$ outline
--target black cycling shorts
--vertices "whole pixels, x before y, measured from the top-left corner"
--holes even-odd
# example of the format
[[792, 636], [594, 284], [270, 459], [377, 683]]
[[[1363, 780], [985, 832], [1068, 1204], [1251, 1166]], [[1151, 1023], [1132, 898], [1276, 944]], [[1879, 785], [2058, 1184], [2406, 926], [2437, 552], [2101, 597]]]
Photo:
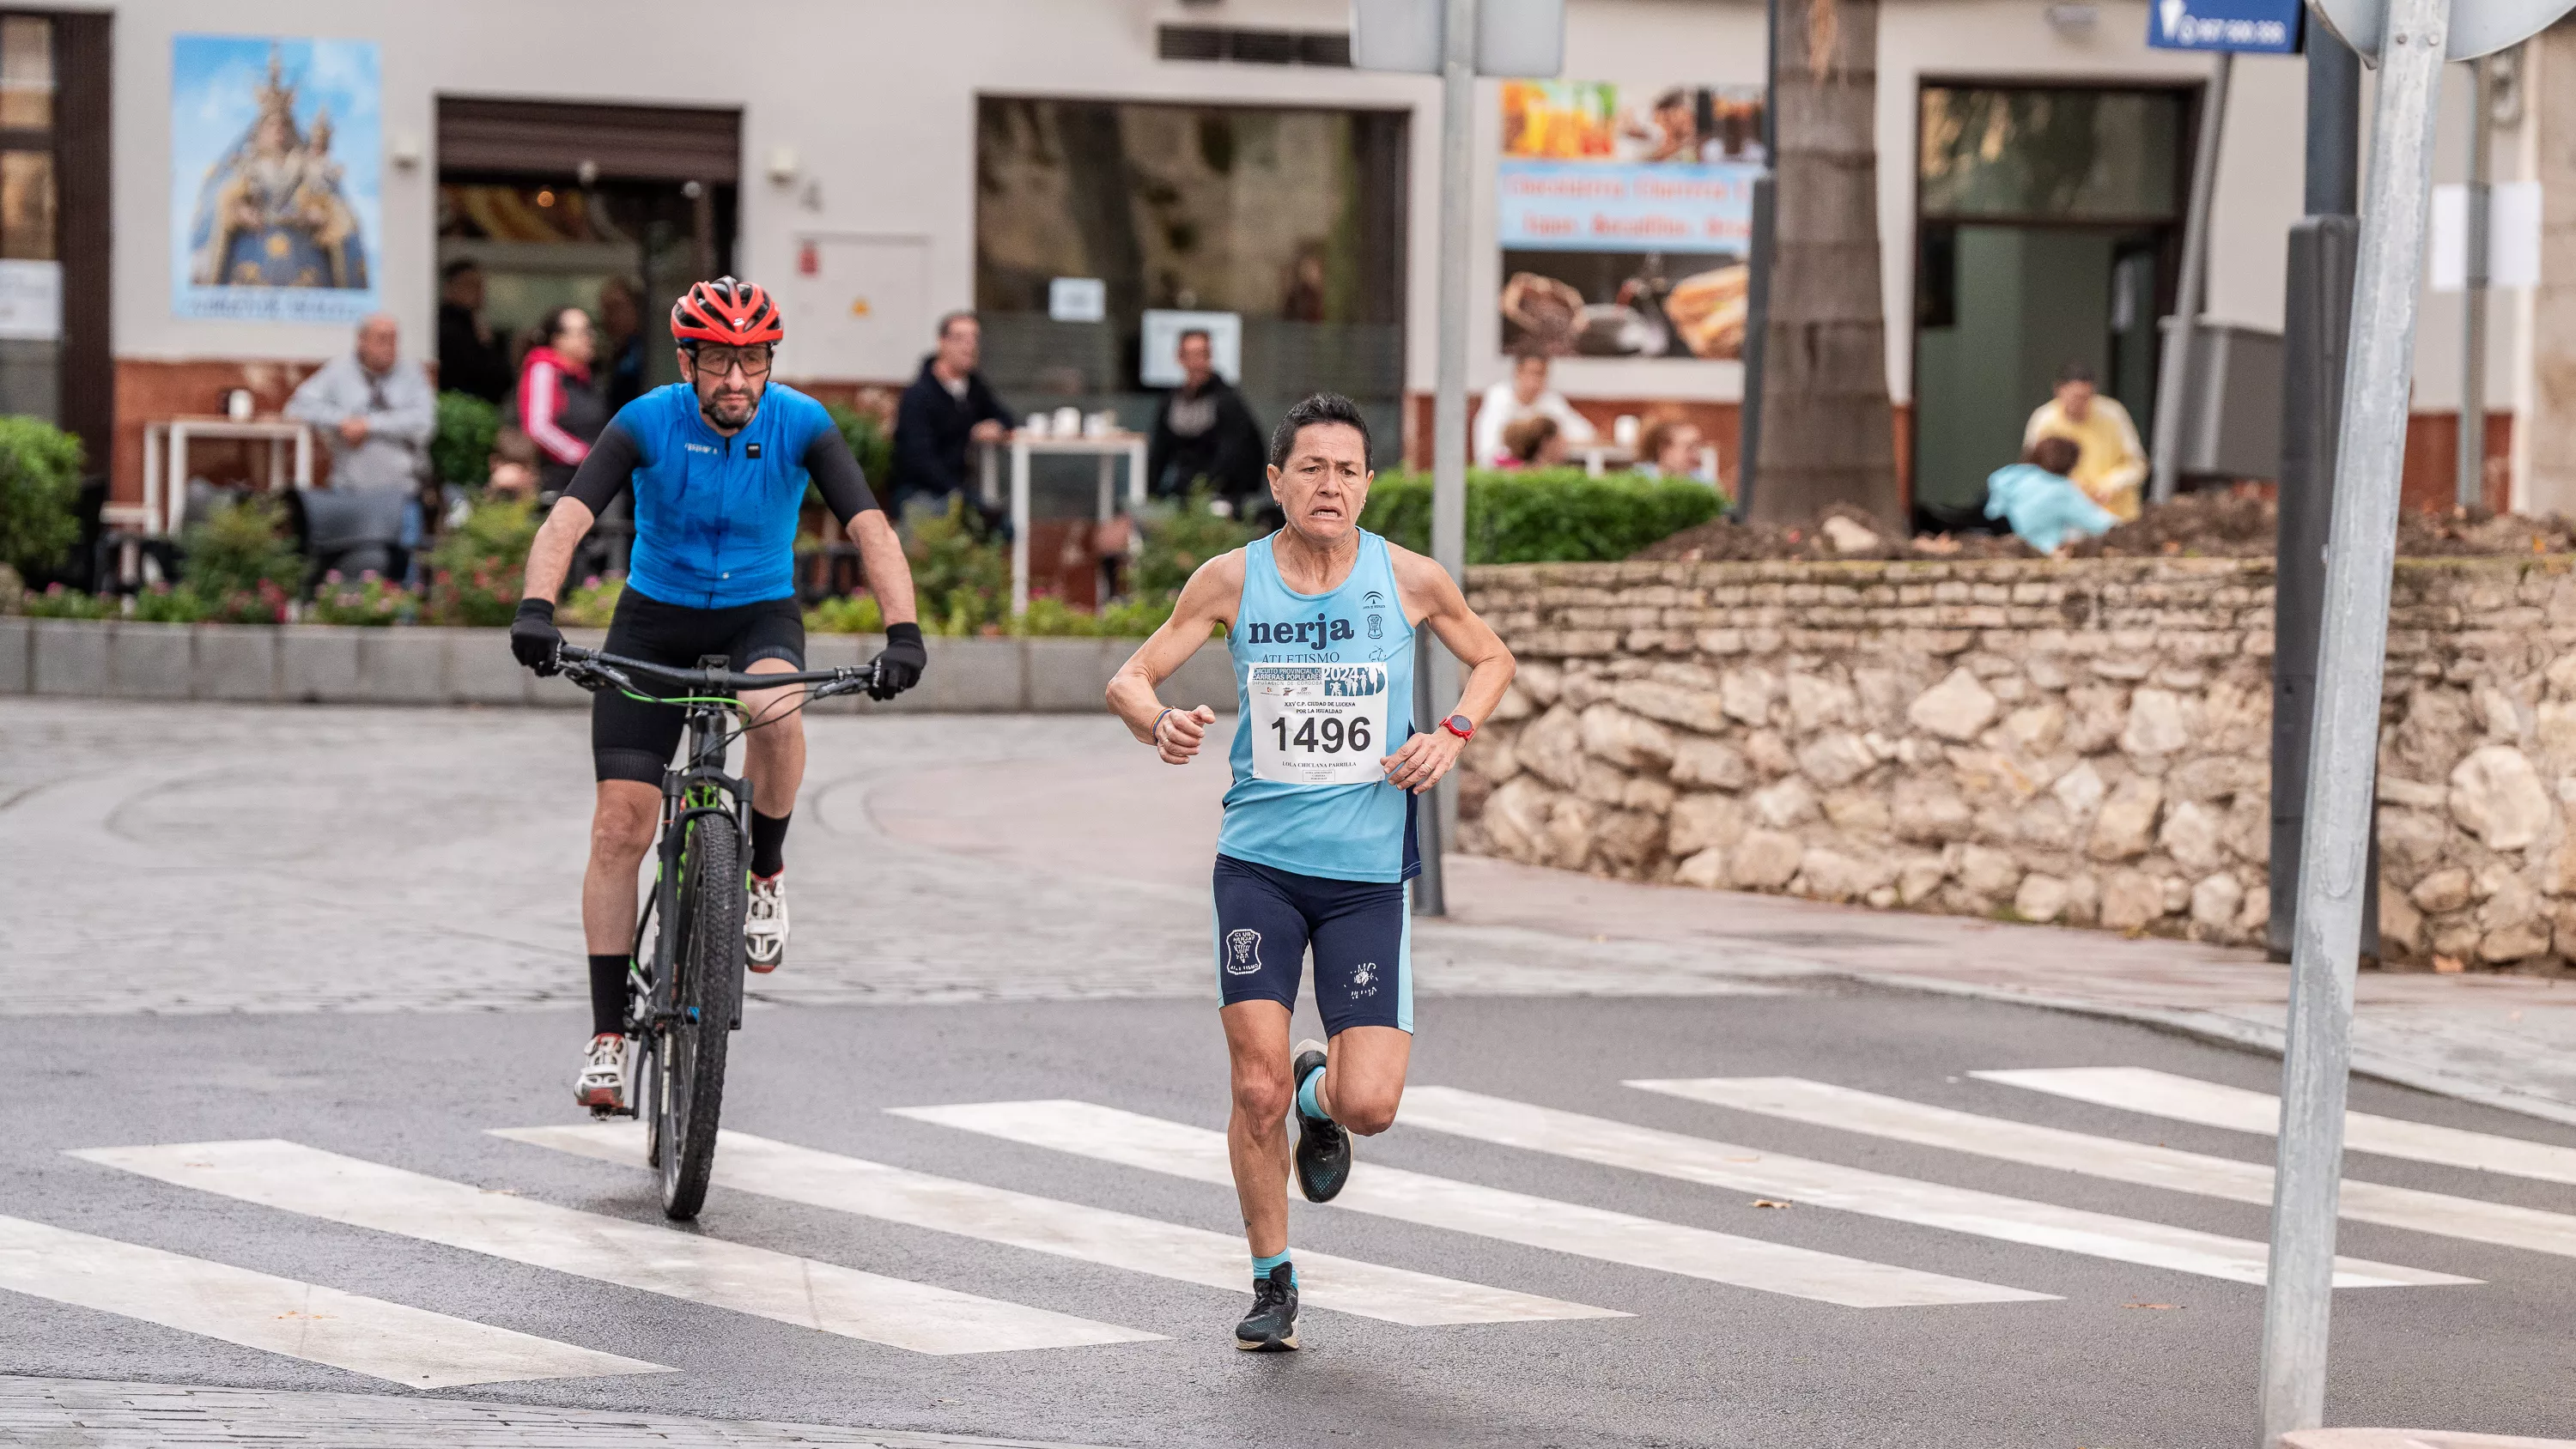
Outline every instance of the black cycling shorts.
[[[805, 637], [801, 606], [794, 597], [714, 609], [684, 607], [653, 600], [630, 585], [619, 596], [603, 652], [677, 668], [695, 668], [705, 656], [725, 656], [732, 670], [747, 670], [755, 661], [777, 658], [803, 669]], [[611, 689], [593, 695], [592, 730], [595, 776], [599, 780], [630, 780], [658, 787], [680, 741], [686, 720], [681, 706], [641, 703]], [[638, 680], [639, 686], [651, 692], [651, 682]]]

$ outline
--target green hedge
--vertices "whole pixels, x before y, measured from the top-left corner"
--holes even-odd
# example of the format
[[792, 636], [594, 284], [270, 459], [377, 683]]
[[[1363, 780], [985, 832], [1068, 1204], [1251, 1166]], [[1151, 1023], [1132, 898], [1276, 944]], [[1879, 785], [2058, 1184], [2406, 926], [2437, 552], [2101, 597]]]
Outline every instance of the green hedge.
[[0, 564], [9, 565], [24, 577], [46, 574], [60, 564], [80, 535], [76, 509], [83, 448], [77, 437], [32, 417], [0, 416]]
[[[1708, 485], [1687, 479], [1652, 479], [1630, 472], [1591, 478], [1578, 468], [1528, 471], [1470, 470], [1467, 481], [1466, 561], [1470, 564], [1623, 560], [1647, 545], [1716, 517], [1727, 500]], [[1363, 525], [1410, 549], [1429, 552], [1432, 478], [1423, 472], [1391, 471], [1378, 476], [1362, 518]]]

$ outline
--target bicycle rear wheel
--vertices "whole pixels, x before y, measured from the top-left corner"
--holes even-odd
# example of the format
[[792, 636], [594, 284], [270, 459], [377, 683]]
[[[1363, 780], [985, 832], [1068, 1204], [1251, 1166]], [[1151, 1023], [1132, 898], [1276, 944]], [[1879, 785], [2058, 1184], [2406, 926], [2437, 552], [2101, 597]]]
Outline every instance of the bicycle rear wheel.
[[732, 818], [708, 813], [689, 823], [678, 892], [678, 948], [673, 954], [673, 1020], [665, 1030], [656, 1055], [659, 1162], [664, 1212], [674, 1220], [694, 1219], [704, 1202], [716, 1146], [731, 1020], [733, 982], [742, 968], [746, 898], [738, 830]]

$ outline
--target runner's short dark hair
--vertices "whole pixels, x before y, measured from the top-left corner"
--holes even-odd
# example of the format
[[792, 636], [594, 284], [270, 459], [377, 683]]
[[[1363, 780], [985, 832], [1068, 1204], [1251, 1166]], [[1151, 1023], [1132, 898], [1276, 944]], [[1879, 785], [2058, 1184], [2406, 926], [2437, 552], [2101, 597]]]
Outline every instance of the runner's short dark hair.
[[959, 309], [943, 314], [938, 321], [935, 337], [941, 340], [945, 339], [954, 325], [960, 321], [977, 322], [980, 328], [980, 320], [974, 311], [967, 309]]
[[2097, 380], [2094, 370], [2081, 360], [2069, 360], [2061, 365], [2056, 374], [2055, 385], [2061, 386], [2073, 383], [2096, 384]]
[[1272, 434], [1269, 452], [1269, 466], [1285, 468], [1302, 428], [1313, 425], [1334, 424], [1345, 425], [1357, 430], [1362, 438], [1364, 455], [1370, 447], [1370, 435], [1367, 422], [1359, 407], [1347, 397], [1337, 393], [1319, 392], [1310, 395], [1289, 409], [1283, 416]]

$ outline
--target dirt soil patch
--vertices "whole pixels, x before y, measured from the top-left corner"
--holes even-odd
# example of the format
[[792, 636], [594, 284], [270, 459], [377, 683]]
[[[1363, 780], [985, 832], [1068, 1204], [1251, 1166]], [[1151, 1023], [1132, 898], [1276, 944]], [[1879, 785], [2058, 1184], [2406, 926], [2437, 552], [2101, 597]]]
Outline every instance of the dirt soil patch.
[[[1932, 534], [1905, 538], [1858, 509], [1837, 505], [1801, 526], [1784, 527], [1717, 520], [1670, 536], [1632, 555], [1637, 560], [1726, 561], [1869, 559], [1991, 559], [2040, 557], [2037, 552], [2009, 533]], [[2074, 542], [2060, 552], [2065, 557], [2273, 557], [2278, 505], [2258, 492], [2230, 490], [2187, 494], [2097, 538]], [[2401, 514], [2397, 551], [2400, 557], [2519, 556], [2576, 552], [2576, 525], [2559, 516], [2539, 518], [2472, 510], [2447, 514]]]

